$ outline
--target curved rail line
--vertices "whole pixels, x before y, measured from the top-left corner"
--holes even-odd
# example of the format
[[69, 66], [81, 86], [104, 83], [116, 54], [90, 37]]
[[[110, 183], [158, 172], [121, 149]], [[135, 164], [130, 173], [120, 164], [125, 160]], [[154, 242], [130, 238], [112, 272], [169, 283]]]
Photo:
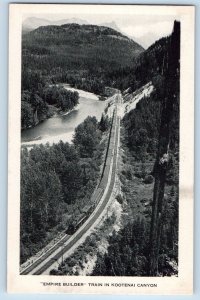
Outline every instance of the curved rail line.
[[[120, 100], [120, 95], [116, 95], [116, 106], [114, 110], [112, 124], [109, 136], [109, 140], [106, 155], [105, 161], [103, 169], [103, 175], [99, 184], [98, 188], [94, 194], [93, 194], [92, 198], [101, 195], [97, 202], [97, 206], [93, 212], [83, 224], [77, 231], [73, 236], [65, 235], [62, 239], [31, 265], [29, 266], [20, 273], [20, 275], [26, 275], [28, 274], [39, 275], [43, 273], [48, 269], [59, 259], [73, 246], [77, 243], [80, 238], [88, 231], [104, 210], [109, 201], [110, 197], [112, 193], [115, 182], [117, 163], [117, 157], [119, 138], [120, 123], [120, 119], [117, 115], [117, 105]], [[50, 256], [60, 248], [63, 247], [55, 255], [48, 260], [49, 255]], [[99, 194], [98, 190], [102, 190], [104, 192]], [[68, 239], [70, 241], [67, 243]], [[102, 198], [103, 200], [101, 204]], [[47, 260], [46, 262], [43, 261]], [[42, 265], [43, 262], [45, 263]]]

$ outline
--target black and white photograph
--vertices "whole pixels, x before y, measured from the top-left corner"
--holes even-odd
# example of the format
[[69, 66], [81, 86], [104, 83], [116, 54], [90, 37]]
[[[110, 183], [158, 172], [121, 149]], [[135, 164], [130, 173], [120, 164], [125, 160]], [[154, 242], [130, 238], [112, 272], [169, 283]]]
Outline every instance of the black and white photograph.
[[[13, 262], [16, 274], [22, 284], [13, 283], [14, 271], [11, 271], [9, 289], [31, 291], [31, 282], [40, 283], [36, 290], [53, 291], [70, 292], [70, 288], [78, 287], [83, 292], [110, 293], [112, 289], [126, 293], [158, 293], [160, 283], [164, 282], [163, 294], [170, 293], [170, 287], [165, 284], [169, 279], [172, 284], [172, 294], [190, 293], [192, 288], [192, 210], [193, 192], [192, 187], [193, 138], [192, 134], [193, 102], [192, 53], [188, 52], [187, 38], [192, 52], [194, 12], [193, 6], [157, 6], [68, 4], [64, 5], [30, 4], [12, 4], [10, 8], [10, 66], [14, 68], [10, 80], [10, 147], [10, 161], [9, 230], [8, 244], [15, 240], [17, 252], [13, 257], [14, 248], [10, 249], [8, 268]], [[187, 255], [191, 255], [185, 266], [182, 262]], [[187, 68], [190, 62], [191, 71]]]

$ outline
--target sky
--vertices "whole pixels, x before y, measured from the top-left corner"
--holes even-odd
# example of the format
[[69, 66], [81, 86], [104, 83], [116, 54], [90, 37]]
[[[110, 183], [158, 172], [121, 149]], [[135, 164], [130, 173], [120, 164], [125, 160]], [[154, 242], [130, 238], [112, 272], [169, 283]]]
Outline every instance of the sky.
[[140, 15], [108, 14], [83, 14], [79, 13], [67, 14], [37, 14], [27, 15], [23, 18], [34, 17], [45, 19], [52, 21], [56, 21], [64, 19], [68, 19], [77, 18], [85, 21], [90, 24], [98, 24], [114, 22], [121, 32], [134, 40], [139, 43], [145, 48], [147, 48], [153, 43], [160, 38], [171, 34], [173, 26], [173, 21], [179, 19], [174, 15]]

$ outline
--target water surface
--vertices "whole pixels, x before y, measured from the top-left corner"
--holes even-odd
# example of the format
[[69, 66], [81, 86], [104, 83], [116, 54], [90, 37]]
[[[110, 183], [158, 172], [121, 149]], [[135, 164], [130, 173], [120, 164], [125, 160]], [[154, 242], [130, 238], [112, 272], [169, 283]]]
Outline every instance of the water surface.
[[[63, 115], [57, 115], [50, 118], [44, 121], [33, 128], [27, 129], [22, 131], [21, 138], [22, 145], [29, 145], [36, 144], [45, 143], [49, 142], [50, 144], [59, 142], [59, 140], [63, 140], [65, 142], [71, 142], [74, 132], [75, 128], [88, 116], [95, 116], [99, 121], [106, 105], [106, 101], [100, 101], [96, 95], [76, 89], [79, 93], [80, 97], [79, 100], [79, 104], [70, 112]], [[67, 84], [63, 86], [68, 89], [72, 89]]]

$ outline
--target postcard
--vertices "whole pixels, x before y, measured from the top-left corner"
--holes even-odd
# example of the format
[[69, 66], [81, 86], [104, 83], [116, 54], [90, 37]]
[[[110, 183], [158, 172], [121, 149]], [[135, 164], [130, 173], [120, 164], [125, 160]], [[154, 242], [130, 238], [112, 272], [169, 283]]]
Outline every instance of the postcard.
[[194, 6], [159, 5], [73, 4], [10, 4], [9, 11], [9, 101], [8, 202], [7, 287], [9, 293], [48, 293], [150, 295], [189, 295], [193, 293], [193, 209], [194, 133]]

